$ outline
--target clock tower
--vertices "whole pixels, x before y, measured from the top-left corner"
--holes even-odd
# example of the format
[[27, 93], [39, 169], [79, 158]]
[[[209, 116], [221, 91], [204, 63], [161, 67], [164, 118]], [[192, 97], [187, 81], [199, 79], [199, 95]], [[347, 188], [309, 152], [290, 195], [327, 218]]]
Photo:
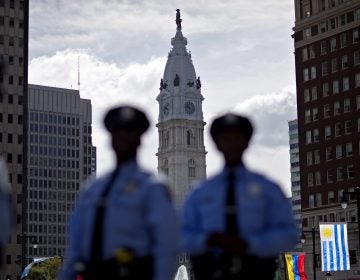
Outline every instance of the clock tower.
[[177, 27], [175, 37], [171, 39], [172, 48], [168, 55], [168, 59], [165, 68], [164, 74], [160, 82], [160, 92], [157, 98], [159, 105], [158, 131], [159, 135], [159, 147], [157, 155], [158, 159], [158, 170], [168, 176], [173, 195], [177, 206], [181, 206], [187, 193], [196, 182], [206, 177], [206, 153], [204, 143], [204, 130], [205, 122], [203, 121], [202, 102], [204, 99], [201, 93], [201, 84], [200, 77], [196, 76], [190, 53], [186, 48], [187, 40], [182, 33], [180, 10], [176, 10], [176, 21]]

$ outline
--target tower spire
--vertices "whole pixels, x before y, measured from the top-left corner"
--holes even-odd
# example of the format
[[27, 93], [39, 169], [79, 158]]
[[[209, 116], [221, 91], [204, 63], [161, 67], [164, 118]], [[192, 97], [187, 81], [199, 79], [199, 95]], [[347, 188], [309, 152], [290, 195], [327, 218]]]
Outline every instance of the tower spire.
[[80, 92], [80, 59], [78, 55], [78, 89]]
[[177, 29], [180, 30], [181, 30], [182, 26], [181, 28], [181, 23], [182, 21], [180, 13], [180, 9], [176, 9], [176, 21]]

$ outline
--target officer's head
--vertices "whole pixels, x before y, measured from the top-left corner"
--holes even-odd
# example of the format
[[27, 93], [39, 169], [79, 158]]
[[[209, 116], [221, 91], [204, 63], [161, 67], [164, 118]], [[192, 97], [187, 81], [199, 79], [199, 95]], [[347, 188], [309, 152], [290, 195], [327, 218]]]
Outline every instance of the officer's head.
[[210, 129], [210, 133], [219, 151], [223, 153], [225, 160], [228, 165], [232, 165], [240, 163], [242, 158], [243, 153], [247, 148], [253, 133], [253, 127], [251, 123], [248, 118], [235, 114], [229, 113], [216, 118], [213, 122]]
[[117, 156], [118, 160], [126, 160], [132, 157], [136, 156], [136, 151], [140, 143], [140, 139], [142, 134], [148, 129], [149, 125], [148, 119], [144, 113], [138, 109], [130, 106], [119, 106], [109, 110], [104, 119], [104, 123], [106, 128], [110, 133], [112, 137], [112, 146]]

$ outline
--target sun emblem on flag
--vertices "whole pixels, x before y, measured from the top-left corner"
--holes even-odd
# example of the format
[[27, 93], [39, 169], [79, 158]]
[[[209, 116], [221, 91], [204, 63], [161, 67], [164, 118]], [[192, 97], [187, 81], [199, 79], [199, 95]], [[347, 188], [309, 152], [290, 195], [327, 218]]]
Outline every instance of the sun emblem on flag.
[[325, 239], [326, 238], [331, 238], [332, 236], [332, 230], [328, 227], [324, 227], [322, 233]]

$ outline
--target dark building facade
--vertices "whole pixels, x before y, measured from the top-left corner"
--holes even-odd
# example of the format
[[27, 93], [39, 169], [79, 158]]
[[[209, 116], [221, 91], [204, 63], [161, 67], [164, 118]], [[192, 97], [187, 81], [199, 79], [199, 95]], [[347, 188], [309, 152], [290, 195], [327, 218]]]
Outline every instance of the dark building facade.
[[[340, 201], [343, 195], [343, 191], [353, 191], [360, 182], [360, 0], [295, 0], [295, 6], [296, 20], [294, 30], [294, 36], [297, 93], [301, 194], [302, 220], [303, 227], [318, 227], [318, 222], [340, 222], [357, 220], [354, 200], [350, 201], [350, 207], [344, 211], [340, 206]], [[349, 227], [349, 246], [352, 256], [359, 255], [359, 245], [356, 238], [358, 227], [352, 223]], [[357, 260], [353, 257], [353, 266]], [[316, 250], [320, 253], [320, 247]]]
[[5, 262], [0, 277], [1, 280], [6, 279], [17, 279], [21, 270], [21, 260], [22, 245], [21, 239], [25, 229], [25, 218], [26, 204], [24, 201], [26, 190], [26, 145], [24, 145], [27, 133], [26, 124], [27, 120], [26, 116], [27, 92], [28, 46], [28, 28], [29, 0], [0, 0], [0, 60], [2, 70], [0, 76], [0, 88], [1, 92], [0, 103], [0, 154], [7, 162], [14, 200], [14, 208], [16, 209], [15, 220], [15, 228], [11, 237], [5, 249]]

